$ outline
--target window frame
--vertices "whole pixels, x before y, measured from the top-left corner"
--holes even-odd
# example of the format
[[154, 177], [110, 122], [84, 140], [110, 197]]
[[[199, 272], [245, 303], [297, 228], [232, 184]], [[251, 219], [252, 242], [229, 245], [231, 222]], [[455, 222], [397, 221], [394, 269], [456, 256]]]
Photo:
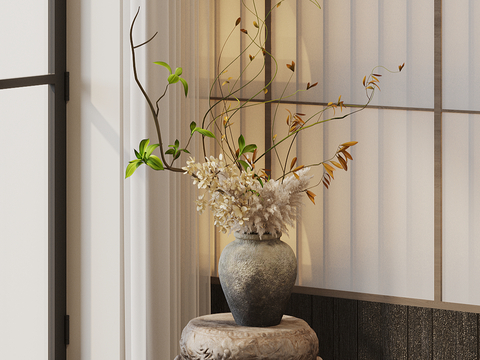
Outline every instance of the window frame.
[[68, 73], [66, 69], [66, 0], [48, 0], [48, 74], [4, 79], [0, 79], [0, 90], [32, 86], [49, 85], [48, 106], [48, 360], [66, 360], [66, 346], [68, 342], [68, 317], [66, 313], [66, 103], [68, 99]]

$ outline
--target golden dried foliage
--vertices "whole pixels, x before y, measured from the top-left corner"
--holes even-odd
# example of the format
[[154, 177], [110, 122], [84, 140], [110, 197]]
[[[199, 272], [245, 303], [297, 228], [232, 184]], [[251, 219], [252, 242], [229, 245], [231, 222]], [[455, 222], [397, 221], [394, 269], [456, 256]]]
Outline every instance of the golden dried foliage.
[[324, 186], [328, 189], [331, 183], [331, 180], [334, 179], [334, 172], [336, 168], [345, 170], [346, 172], [348, 169], [348, 160], [353, 160], [352, 156], [347, 150], [358, 143], [357, 141], [351, 141], [340, 144], [334, 156], [331, 160], [324, 162], [322, 164], [324, 168], [324, 173], [322, 178], [322, 182]]

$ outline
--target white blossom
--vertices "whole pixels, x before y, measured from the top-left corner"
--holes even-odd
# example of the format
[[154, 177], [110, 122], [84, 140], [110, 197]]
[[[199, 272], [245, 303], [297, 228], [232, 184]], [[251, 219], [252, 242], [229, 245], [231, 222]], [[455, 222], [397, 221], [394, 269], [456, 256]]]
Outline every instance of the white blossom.
[[287, 225], [293, 226], [298, 214], [298, 210], [302, 203], [302, 198], [312, 176], [307, 175], [308, 168], [297, 171], [298, 179], [292, 175], [286, 177], [282, 180], [269, 180], [262, 185], [255, 177], [254, 171], [241, 171], [234, 165], [227, 165], [223, 162], [223, 158], [221, 154], [218, 159], [211, 156], [202, 164], [196, 163], [192, 157], [183, 169], [185, 173], [194, 177], [193, 183], [210, 195], [208, 199], [203, 192], [196, 201], [197, 209], [201, 214], [208, 206], [212, 211], [215, 225], [223, 232], [239, 231], [247, 233], [257, 233], [261, 236], [266, 233], [273, 234], [278, 234], [282, 232], [287, 232]]

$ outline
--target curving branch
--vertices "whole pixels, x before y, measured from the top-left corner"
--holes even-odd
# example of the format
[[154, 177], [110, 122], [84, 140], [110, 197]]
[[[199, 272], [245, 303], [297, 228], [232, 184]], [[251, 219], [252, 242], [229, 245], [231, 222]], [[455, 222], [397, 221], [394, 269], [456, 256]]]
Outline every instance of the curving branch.
[[157, 32], [148, 40], [138, 45], [134, 45], [133, 36], [133, 31], [134, 25], [140, 11], [140, 7], [139, 7], [130, 27], [130, 44], [132, 56], [132, 64], [134, 76], [135, 81], [143, 95], [149, 107], [155, 126], [157, 134], [159, 144], [159, 148], [161, 157], [165, 170], [176, 172], [185, 172], [181, 168], [177, 168], [172, 166], [168, 164], [165, 158], [163, 146], [162, 137], [160, 126], [158, 118], [158, 103], [160, 100], [166, 93], [168, 86], [168, 84], [163, 95], [156, 101], [157, 111], [154, 106], [154, 105], [140, 81], [137, 74], [136, 57], [135, 50], [140, 47], [147, 44], [157, 36]]

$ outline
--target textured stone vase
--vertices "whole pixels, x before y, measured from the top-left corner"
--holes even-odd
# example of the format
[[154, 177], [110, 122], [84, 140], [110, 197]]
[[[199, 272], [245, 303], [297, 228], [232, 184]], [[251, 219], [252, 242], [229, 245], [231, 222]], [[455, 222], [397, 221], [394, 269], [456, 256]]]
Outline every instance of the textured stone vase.
[[227, 245], [220, 256], [219, 265], [219, 278], [227, 301], [236, 323], [243, 326], [265, 327], [279, 325], [286, 309], [297, 274], [297, 265], [294, 252], [285, 242], [281, 241], [279, 236], [264, 235], [261, 240], [257, 234], [243, 234], [236, 232], [234, 241]]

